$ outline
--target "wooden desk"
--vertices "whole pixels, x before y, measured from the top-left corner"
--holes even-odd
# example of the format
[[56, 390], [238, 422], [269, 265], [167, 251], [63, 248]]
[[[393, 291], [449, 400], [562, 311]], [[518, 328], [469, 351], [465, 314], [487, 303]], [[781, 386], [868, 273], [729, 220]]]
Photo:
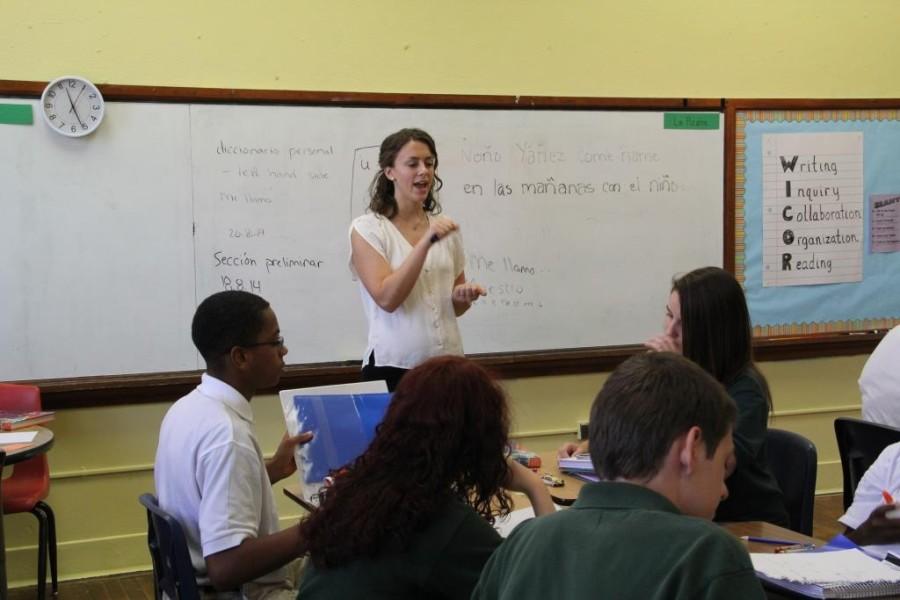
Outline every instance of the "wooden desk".
[[[563, 480], [564, 484], [562, 487], [547, 487], [555, 503], [566, 506], [574, 502], [585, 482], [573, 476], [561, 473], [558, 468], [557, 455], [555, 451], [539, 453], [542, 465], [537, 471], [538, 476], [546, 473]], [[510, 494], [513, 499], [515, 509], [524, 508], [530, 506], [530, 502], [525, 494], [514, 492]]]
[[[799, 543], [811, 543], [819, 547], [824, 545], [826, 541], [804, 535], [770, 523], [758, 522], [745, 522], [723, 523], [722, 527], [737, 537], [748, 536], [787, 540]], [[779, 545], [754, 542], [749, 542], [742, 540], [749, 552], [766, 553], [773, 553]]]
[[[54, 436], [52, 430], [42, 427], [31, 427], [17, 431], [23, 432], [36, 431], [37, 435], [31, 442], [22, 444], [13, 444], [5, 446], [0, 446], [0, 450], [6, 451], [5, 459], [0, 466], [6, 466], [15, 464], [47, 452], [53, 446]], [[5, 539], [3, 526], [2, 503], [2, 481], [0, 481], [0, 600], [6, 600], [8, 596], [8, 586], [6, 573], [5, 550]]]

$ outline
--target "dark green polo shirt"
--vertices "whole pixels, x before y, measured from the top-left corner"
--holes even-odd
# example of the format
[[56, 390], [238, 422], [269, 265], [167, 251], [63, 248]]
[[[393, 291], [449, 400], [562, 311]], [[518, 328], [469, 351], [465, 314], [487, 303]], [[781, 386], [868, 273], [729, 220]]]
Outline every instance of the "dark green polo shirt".
[[764, 599], [765, 595], [753, 569], [747, 552], [738, 540], [710, 521], [682, 515], [670, 501], [649, 489], [633, 484], [604, 482], [584, 485], [575, 504], [569, 509], [523, 523], [504, 542], [488, 562], [472, 596], [473, 600], [528, 600], [608, 598], [617, 600]]
[[764, 521], [789, 528], [789, 520], [782, 493], [768, 466], [766, 451], [766, 436], [769, 413], [769, 405], [761, 384], [753, 375], [747, 372], [736, 379], [727, 389], [728, 394], [734, 399], [738, 409], [738, 413], [733, 435], [735, 448], [736, 470], [726, 481], [730, 496], [719, 505], [714, 520], [723, 522], [746, 521]]
[[440, 517], [415, 536], [409, 549], [401, 552], [386, 553], [373, 559], [360, 559], [335, 569], [318, 569], [310, 565], [299, 589], [298, 600], [333, 599], [347, 600], [410, 599], [430, 598], [439, 599], [468, 599], [485, 563], [501, 540], [499, 535], [475, 510], [453, 499], [440, 514]]

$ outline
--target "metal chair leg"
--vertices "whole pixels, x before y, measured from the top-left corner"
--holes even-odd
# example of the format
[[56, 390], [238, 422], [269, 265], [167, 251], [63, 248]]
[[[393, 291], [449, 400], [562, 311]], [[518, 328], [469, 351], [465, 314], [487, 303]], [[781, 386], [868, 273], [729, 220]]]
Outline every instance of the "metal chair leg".
[[46, 596], [46, 585], [47, 555], [48, 551], [47, 546], [49, 524], [47, 516], [39, 506], [35, 505], [31, 512], [35, 515], [38, 520], [39, 525], [38, 536], [38, 564], [37, 587], [37, 596], [38, 600], [45, 600]]
[[55, 520], [55, 516], [50, 506], [43, 501], [39, 501], [37, 504], [44, 512], [48, 518], [49, 530], [49, 557], [51, 581], [51, 591], [53, 596], [58, 596], [58, 580], [57, 557], [57, 536]]

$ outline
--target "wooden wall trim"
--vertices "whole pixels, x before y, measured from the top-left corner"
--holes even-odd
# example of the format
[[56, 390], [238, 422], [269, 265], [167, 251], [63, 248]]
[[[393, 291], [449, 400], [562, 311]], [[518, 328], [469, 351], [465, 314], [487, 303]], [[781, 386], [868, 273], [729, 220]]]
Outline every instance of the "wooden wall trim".
[[[28, 382], [41, 386], [44, 406], [51, 410], [164, 402], [173, 402], [190, 391], [199, 382], [200, 370], [183, 372], [72, 378]], [[611, 347], [513, 353], [469, 355], [476, 361], [504, 379], [609, 372], [633, 354], [646, 351], [640, 344]], [[767, 338], [755, 340], [754, 345], [756, 361], [783, 361], [818, 357], [866, 354], [872, 351], [885, 332], [858, 334], [824, 334], [813, 336]], [[360, 363], [356, 360], [346, 362], [286, 366], [278, 388], [285, 389], [354, 382], [359, 380]], [[276, 390], [265, 390], [260, 393], [274, 393]]]
[[[96, 84], [107, 101], [130, 101], [221, 103], [361, 106], [439, 108], [553, 109], [658, 110], [722, 110], [723, 100], [711, 98], [615, 98], [540, 96], [431, 94], [342, 92], [257, 89], [236, 89]], [[0, 95], [39, 97], [48, 82], [0, 80]]]

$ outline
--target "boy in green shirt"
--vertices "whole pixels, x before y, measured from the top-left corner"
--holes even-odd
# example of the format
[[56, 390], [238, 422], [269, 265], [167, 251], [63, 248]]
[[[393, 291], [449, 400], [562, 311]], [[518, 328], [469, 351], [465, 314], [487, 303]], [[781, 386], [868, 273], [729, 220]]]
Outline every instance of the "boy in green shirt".
[[548, 598], [685, 599], [759, 599], [766, 598], [746, 551], [739, 541], [710, 521], [720, 500], [728, 495], [724, 480], [733, 463], [732, 430], [736, 413], [735, 404], [713, 378], [686, 358], [670, 353], [652, 353], [633, 356], [614, 371], [597, 396], [592, 407], [589, 431], [591, 458], [602, 483], [585, 485], [571, 509], [520, 524], [489, 560], [473, 594], [473, 600], [544, 600]]

